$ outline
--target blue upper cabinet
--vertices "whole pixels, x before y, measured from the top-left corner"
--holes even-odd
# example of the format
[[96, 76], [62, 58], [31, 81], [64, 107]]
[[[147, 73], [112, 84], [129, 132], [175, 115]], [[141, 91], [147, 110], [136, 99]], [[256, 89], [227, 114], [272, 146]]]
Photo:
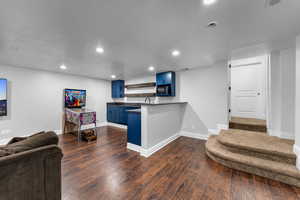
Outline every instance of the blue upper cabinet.
[[157, 90], [156, 94], [157, 96], [166, 97], [173, 97], [177, 94], [175, 93], [176, 89], [176, 76], [175, 72], [169, 71], [170, 72], [165, 72], [157, 73], [156, 76], [156, 82]]
[[111, 84], [112, 94], [112, 98], [123, 98], [124, 96], [124, 90], [125, 84], [124, 80], [115, 80], [111, 82], [112, 86]]
[[172, 84], [172, 80], [176, 81], [175, 80], [175, 72], [160, 72], [162, 73], [157, 73], [156, 76], [156, 84], [159, 85], [163, 85]]

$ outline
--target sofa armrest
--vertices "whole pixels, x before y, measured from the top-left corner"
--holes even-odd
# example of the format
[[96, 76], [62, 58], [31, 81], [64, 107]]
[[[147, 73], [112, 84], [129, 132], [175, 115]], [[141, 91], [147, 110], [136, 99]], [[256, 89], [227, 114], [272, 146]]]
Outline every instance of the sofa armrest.
[[0, 158], [0, 196], [6, 199], [14, 199], [33, 200], [37, 199], [42, 200], [46, 200], [50, 199], [57, 200], [61, 200], [61, 168], [62, 150], [56, 145], [49, 145], [23, 152], [3, 157]]

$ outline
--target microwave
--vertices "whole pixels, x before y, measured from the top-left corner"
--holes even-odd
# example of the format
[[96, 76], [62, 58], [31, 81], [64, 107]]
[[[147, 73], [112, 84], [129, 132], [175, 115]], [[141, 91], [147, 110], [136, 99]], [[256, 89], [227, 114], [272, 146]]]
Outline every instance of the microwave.
[[160, 96], [169, 96], [171, 93], [171, 85], [163, 85], [161, 86], [157, 86], [157, 95]]

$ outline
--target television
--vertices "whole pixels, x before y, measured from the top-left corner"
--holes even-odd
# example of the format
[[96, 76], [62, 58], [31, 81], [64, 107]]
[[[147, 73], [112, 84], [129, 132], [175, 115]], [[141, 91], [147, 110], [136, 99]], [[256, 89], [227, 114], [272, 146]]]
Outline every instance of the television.
[[0, 116], [7, 116], [7, 79], [1, 79], [0, 77]]
[[66, 89], [64, 90], [65, 102], [65, 107], [68, 108], [80, 108], [85, 107], [86, 103], [86, 90], [74, 89]]

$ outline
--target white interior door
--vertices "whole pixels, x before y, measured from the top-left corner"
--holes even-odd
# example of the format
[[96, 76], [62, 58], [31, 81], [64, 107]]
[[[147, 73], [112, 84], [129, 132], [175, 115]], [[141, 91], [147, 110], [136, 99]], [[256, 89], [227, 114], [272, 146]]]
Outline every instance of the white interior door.
[[263, 63], [257, 62], [259, 63], [249, 63], [243, 64], [236, 66], [232, 66], [231, 71], [231, 116], [240, 117], [251, 118], [264, 119], [266, 118], [265, 109], [266, 102], [265, 93], [265, 73]]

